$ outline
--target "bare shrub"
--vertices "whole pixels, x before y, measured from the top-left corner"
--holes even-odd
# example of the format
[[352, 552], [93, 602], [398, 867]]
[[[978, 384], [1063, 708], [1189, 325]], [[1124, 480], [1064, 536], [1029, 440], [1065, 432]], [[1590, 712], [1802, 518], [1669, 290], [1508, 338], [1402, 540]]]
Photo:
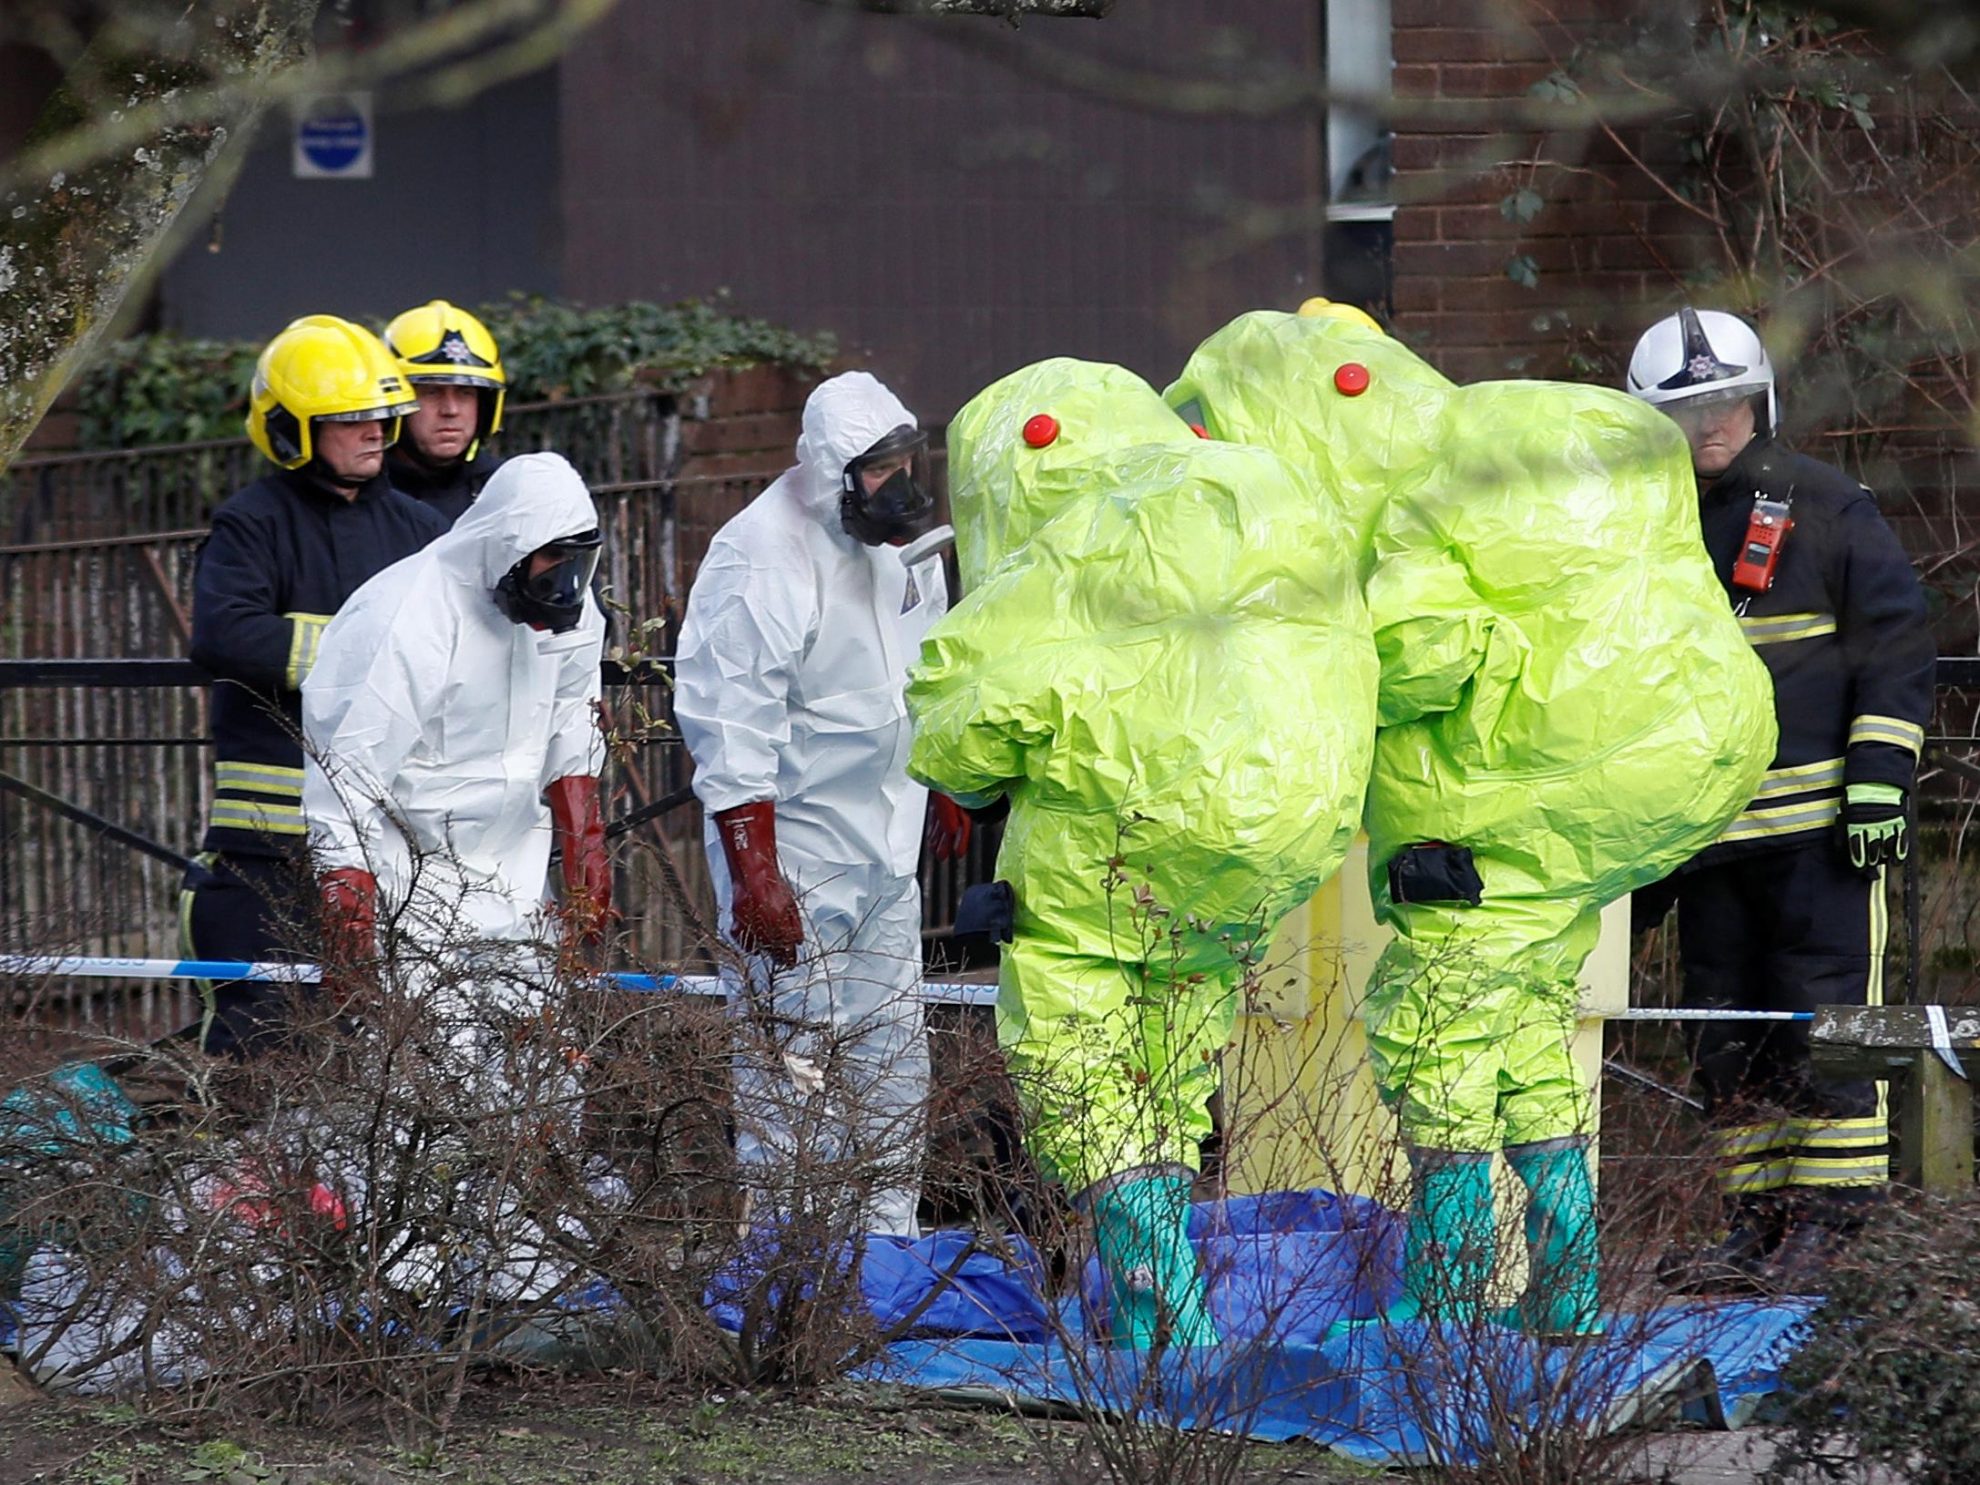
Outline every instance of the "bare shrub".
[[273, 1053], [242, 1063], [207, 1059], [189, 1042], [122, 1046], [112, 1064], [124, 1085], [167, 1091], [136, 1139], [106, 1137], [83, 1117], [61, 1141], [30, 1120], [4, 1159], [13, 1229], [37, 1247], [24, 1290], [24, 1362], [52, 1385], [146, 1391], [156, 1407], [324, 1416], [378, 1403], [409, 1432], [444, 1431], [471, 1366], [559, 1362], [695, 1370], [715, 1334], [701, 1307], [702, 1289], [733, 1246], [733, 1187], [719, 1106], [728, 1044], [719, 1012], [684, 998], [611, 994], [578, 977], [559, 944], [480, 941], [458, 874], [423, 863], [409, 900], [382, 929], [378, 954], [340, 963], [338, 936], [317, 937], [309, 910], [290, 911], [299, 957], [328, 952], [323, 990], [293, 992], [293, 1031]]
[[[800, 1140], [775, 1222], [749, 1222], [729, 1125], [735, 1059], [783, 1058], [797, 1028], [690, 995], [611, 990], [571, 955], [554, 915], [539, 943], [478, 938], [472, 894], [453, 862], [423, 858], [379, 928], [377, 952], [359, 954], [317, 922], [314, 901], [274, 903], [295, 956], [324, 963], [324, 987], [292, 990], [291, 1031], [270, 1054], [242, 1063], [206, 1057], [193, 1038], [159, 1045], [101, 1042], [91, 1049], [147, 1107], [135, 1131], [30, 1077], [10, 1146], [0, 1149], [5, 1221], [26, 1266], [24, 1364], [52, 1387], [134, 1394], [159, 1414], [234, 1413], [313, 1420], [379, 1412], [403, 1440], [445, 1438], [471, 1374], [493, 1366], [626, 1367], [685, 1382], [756, 1388], [830, 1383], [919, 1329], [942, 1288], [936, 1274], [922, 1303], [877, 1319], [861, 1286], [863, 1197], [879, 1184], [911, 1177], [912, 1131], [877, 1127], [850, 1146]], [[953, 1245], [954, 1263], [1036, 1265], [1002, 1243], [1006, 1210], [1036, 1204], [1037, 1185], [951, 1133], [952, 1155], [929, 1184], [972, 1231]], [[944, 1088], [954, 1118], [1010, 1122], [973, 1089], [993, 1072], [982, 1042], [949, 1037]], [[803, 1027], [825, 1083], [847, 1095], [837, 1038]]]
[[1826, 1301], [1810, 1319], [1806, 1339], [1784, 1369], [1788, 1390], [1776, 1457], [1763, 1478], [1774, 1485], [1793, 1481], [1899, 1478], [1927, 1485], [1954, 1485], [1980, 1476], [1980, 1304], [1974, 1296], [1974, 1274], [1980, 1267], [1980, 1203], [1970, 1194], [1956, 1199], [1920, 1198], [1881, 1209], [1830, 1273]]
[[[249, 1064], [215, 1063], [183, 1045], [119, 1048], [123, 1085], [150, 1090], [151, 1121], [134, 1140], [100, 1132], [80, 1105], [64, 1141], [31, 1124], [4, 1152], [14, 1229], [39, 1247], [29, 1271], [28, 1364], [57, 1383], [138, 1391], [153, 1410], [324, 1418], [380, 1412], [403, 1438], [445, 1437], [476, 1369], [522, 1365], [631, 1366], [666, 1378], [753, 1388], [820, 1385], [881, 1360], [890, 1342], [921, 1333], [940, 1283], [920, 1307], [876, 1318], [861, 1285], [863, 1196], [899, 1166], [898, 1140], [799, 1148], [780, 1222], [748, 1225], [727, 1127], [734, 1056], [783, 1057], [792, 1029], [688, 997], [608, 991], [551, 943], [481, 943], [443, 866], [386, 925], [377, 956], [328, 966], [328, 990], [297, 995], [297, 1032], [279, 1052]], [[1634, 1460], [1644, 1403], [1675, 1408], [1684, 1389], [1669, 1379], [1646, 1391], [1631, 1364], [1677, 1326], [1648, 1274], [1674, 1227], [1710, 1199], [1706, 1164], [1665, 1158], [1696, 1143], [1679, 1103], [1647, 1095], [1612, 1102], [1603, 1196], [1605, 1309], [1635, 1328], [1625, 1337], [1542, 1348], [1493, 1324], [1368, 1326], [1331, 1383], [1451, 1479], [1536, 1481], [1616, 1477]], [[1343, 1206], [1334, 1232], [1313, 1238], [1298, 1202], [1242, 1202], [1206, 1159], [1211, 1285], [1246, 1284], [1247, 1321], [1214, 1350], [1143, 1355], [1096, 1345], [1077, 1305], [1040, 1304], [1088, 1427], [1045, 1443], [1067, 1478], [1231, 1480], [1246, 1466], [1242, 1439], [1268, 1414], [1308, 1409], [1316, 1371], [1286, 1348], [1316, 1345], [1339, 1313], [1368, 1313], [1393, 1285], [1400, 1222], [1371, 1203]], [[995, 1048], [960, 1036], [947, 1018], [932, 1109], [928, 1207], [959, 1227], [952, 1263], [986, 1260], [1067, 1298], [1085, 1281], [1090, 1227], [1022, 1158]], [[1220, 1136], [1228, 1156], [1254, 1150], [1269, 1123], [1275, 1152], [1244, 1169], [1245, 1189], [1361, 1191], [1399, 1214], [1409, 1207], [1408, 1176], [1386, 1115], [1352, 1127], [1336, 1117], [1355, 1064], [1338, 1042], [1350, 1027], [1286, 1023], [1223, 1052], [1226, 1086], [1256, 1088], [1245, 1058], [1274, 1056], [1276, 1096], [1232, 1102]], [[1122, 880], [1120, 921], [1145, 953], [1144, 1003], [1205, 970], [1180, 940], [1198, 931]], [[1279, 966], [1250, 929], [1211, 934], [1230, 959], [1240, 1013], [1270, 1022]], [[1502, 1256], [1522, 1243], [1516, 1203], [1499, 1212]], [[813, 1038], [826, 1086], [835, 1086], [837, 1045]], [[300, 955], [322, 947], [306, 911], [294, 925]], [[1162, 1024], [1159, 1046], [1192, 1046], [1191, 1026]], [[710, 1315], [710, 1299], [729, 1299], [726, 1331]], [[1044, 1265], [1006, 1233], [1033, 1239]]]

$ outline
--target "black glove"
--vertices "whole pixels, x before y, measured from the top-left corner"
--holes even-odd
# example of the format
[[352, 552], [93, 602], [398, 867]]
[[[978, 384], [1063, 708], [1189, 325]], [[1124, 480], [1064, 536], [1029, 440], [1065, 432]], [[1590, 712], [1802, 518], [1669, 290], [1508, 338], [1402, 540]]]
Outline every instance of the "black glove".
[[1009, 882], [998, 880], [989, 883], [973, 885], [965, 889], [959, 902], [953, 929], [956, 936], [983, 935], [998, 943], [1011, 942], [1014, 936], [1015, 895]]
[[1482, 903], [1482, 881], [1469, 848], [1443, 842], [1427, 842], [1409, 845], [1390, 859], [1387, 868], [1390, 896], [1394, 903], [1463, 903], [1476, 907]]
[[1856, 870], [1872, 878], [1885, 863], [1900, 863], [1908, 858], [1910, 848], [1906, 791], [1897, 785], [1873, 783], [1848, 784], [1845, 803], [1839, 820], [1838, 846], [1845, 860]]

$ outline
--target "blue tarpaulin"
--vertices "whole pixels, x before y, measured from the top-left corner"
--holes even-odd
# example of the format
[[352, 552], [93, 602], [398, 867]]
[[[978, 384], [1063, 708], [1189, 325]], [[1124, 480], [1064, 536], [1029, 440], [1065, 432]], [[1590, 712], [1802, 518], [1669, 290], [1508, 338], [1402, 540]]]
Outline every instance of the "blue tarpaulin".
[[[1090, 1265], [1077, 1296], [1053, 1306], [1042, 1297], [1042, 1265], [1021, 1238], [999, 1243], [1003, 1259], [978, 1251], [965, 1259], [954, 1291], [922, 1310], [910, 1333], [864, 1375], [942, 1392], [1141, 1416], [1186, 1427], [1216, 1428], [1266, 1440], [1309, 1439], [1370, 1463], [1468, 1462], [1560, 1428], [1605, 1431], [1648, 1420], [1736, 1428], [1773, 1393], [1812, 1301], [1695, 1303], [1611, 1316], [1606, 1338], [1569, 1345], [1543, 1345], [1497, 1326], [1371, 1325], [1331, 1341], [1325, 1335], [1335, 1318], [1374, 1315], [1400, 1287], [1401, 1217], [1365, 1199], [1304, 1191], [1199, 1204], [1191, 1221], [1224, 1343], [1216, 1348], [1166, 1353], [1156, 1361], [1094, 1341], [1104, 1317], [1104, 1284]], [[868, 1238], [860, 1288], [880, 1324], [898, 1324], [966, 1251], [968, 1235], [945, 1231], [917, 1241]], [[740, 1316], [734, 1289], [714, 1297], [718, 1317], [733, 1325]]]
[[[1226, 1339], [1241, 1340], [1268, 1333], [1279, 1343], [1315, 1343], [1339, 1317], [1375, 1315], [1400, 1288], [1401, 1219], [1369, 1199], [1308, 1191], [1270, 1193], [1195, 1205], [1189, 1218], [1189, 1235], [1202, 1258], [1213, 1312]], [[860, 1293], [882, 1331], [906, 1325], [908, 1334], [1036, 1341], [1065, 1333], [1061, 1319], [1045, 1299], [1045, 1267], [1029, 1241], [1012, 1235], [985, 1246], [967, 1232], [944, 1230], [913, 1240], [874, 1234], [861, 1239]], [[752, 1289], [821, 1267], [820, 1256], [798, 1249], [784, 1255], [778, 1229], [765, 1225], [752, 1231], [740, 1256], [713, 1281], [706, 1299], [718, 1323], [735, 1330]], [[1089, 1261], [1081, 1283], [1081, 1331], [1105, 1331], [1106, 1289], [1096, 1261]], [[835, 1257], [842, 1271], [853, 1255], [847, 1242]]]
[[1572, 1346], [1544, 1346], [1495, 1327], [1373, 1326], [1322, 1345], [1283, 1345], [1266, 1338], [1164, 1356], [1151, 1366], [1143, 1356], [1068, 1339], [1026, 1345], [977, 1338], [899, 1342], [871, 1376], [943, 1392], [999, 1396], [1017, 1404], [1051, 1403], [1234, 1432], [1265, 1440], [1308, 1439], [1372, 1464], [1460, 1463], [1518, 1448], [1521, 1440], [1564, 1427], [1601, 1432], [1648, 1420], [1738, 1427], [1778, 1385], [1778, 1374], [1811, 1303], [1676, 1306], [1614, 1319], [1605, 1340]]
[[[1369, 1198], [1314, 1190], [1277, 1192], [1195, 1204], [1187, 1231], [1200, 1256], [1213, 1316], [1226, 1342], [1245, 1341], [1265, 1334], [1280, 1345], [1316, 1344], [1337, 1319], [1377, 1315], [1400, 1291], [1404, 1220]], [[1107, 1287], [1096, 1258], [1090, 1258], [1083, 1273], [1080, 1291], [1087, 1330], [1098, 1334], [1106, 1329]]]
[[[898, 1329], [913, 1335], [993, 1337], [1018, 1342], [1042, 1341], [1054, 1333], [1054, 1318], [1042, 1299], [1046, 1274], [1032, 1244], [1015, 1235], [983, 1248], [968, 1232], [944, 1230], [913, 1240], [875, 1234], [860, 1238], [859, 1288], [862, 1301], [883, 1334]], [[705, 1299], [716, 1322], [731, 1330], [739, 1329], [751, 1296], [772, 1297], [778, 1285], [796, 1276], [801, 1286], [809, 1281], [804, 1276], [822, 1266], [821, 1257], [800, 1246], [784, 1251], [783, 1237], [774, 1226], [758, 1226], [751, 1231], [739, 1256], [714, 1276]], [[841, 1272], [854, 1256], [851, 1242], [841, 1244], [835, 1258]]]

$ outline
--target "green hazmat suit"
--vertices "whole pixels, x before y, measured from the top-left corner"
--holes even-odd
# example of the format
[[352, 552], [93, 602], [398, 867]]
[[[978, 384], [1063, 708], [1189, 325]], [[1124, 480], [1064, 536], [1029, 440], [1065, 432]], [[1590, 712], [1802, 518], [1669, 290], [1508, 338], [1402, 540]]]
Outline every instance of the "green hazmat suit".
[[[1381, 956], [1365, 999], [1373, 1068], [1412, 1145], [1468, 1153], [1573, 1138], [1589, 1129], [1586, 1094], [1569, 1053], [1579, 978], [1605, 904], [1667, 874], [1712, 841], [1753, 796], [1775, 747], [1770, 681], [1728, 608], [1699, 537], [1694, 479], [1684, 438], [1666, 416], [1610, 389], [1531, 381], [1456, 387], [1388, 336], [1343, 321], [1263, 312], [1242, 316], [1201, 345], [1166, 400], [1195, 412], [1212, 436], [1266, 446], [1345, 495], [1365, 544], [1360, 558], [1381, 663], [1380, 728], [1365, 815], [1375, 912], [1399, 935]], [[1480, 905], [1392, 901], [1386, 867], [1405, 846], [1451, 841], [1470, 849], [1483, 887]]]
[[[1028, 1143], [1041, 1164], [1076, 1194], [1120, 1172], [1195, 1166], [1244, 965], [1268, 944], [1274, 925], [1340, 865], [1357, 826], [1374, 735], [1377, 665], [1343, 512], [1328, 494], [1268, 450], [1199, 440], [1142, 380], [1119, 368], [1058, 358], [1023, 369], [985, 389], [962, 410], [949, 430], [951, 497], [967, 596], [929, 632], [906, 694], [915, 725], [909, 773], [971, 805], [1008, 794], [1011, 808], [997, 873], [1015, 889], [1015, 937], [1002, 956], [997, 1026], [1028, 1117]], [[1052, 438], [1034, 448], [1023, 432], [1038, 413], [1056, 420]]]

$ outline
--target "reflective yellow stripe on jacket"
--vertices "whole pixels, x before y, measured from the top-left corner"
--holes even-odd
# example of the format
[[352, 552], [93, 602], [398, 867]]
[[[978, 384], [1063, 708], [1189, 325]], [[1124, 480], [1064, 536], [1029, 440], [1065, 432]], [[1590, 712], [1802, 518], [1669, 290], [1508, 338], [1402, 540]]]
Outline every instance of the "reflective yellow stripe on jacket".
[[1922, 753], [1924, 731], [1921, 726], [1902, 719], [1876, 715], [1861, 715], [1853, 719], [1848, 736], [1848, 745], [1853, 746], [1859, 743], [1884, 743], [1907, 749], [1915, 758]]
[[301, 767], [220, 759], [215, 767], [215, 796], [210, 824], [214, 827], [286, 835], [301, 835], [306, 829], [301, 806], [303, 771]]
[[1785, 798], [1792, 795], [1839, 790], [1844, 783], [1844, 759], [1838, 757], [1792, 766], [1768, 770], [1755, 796], [1756, 801]]
[[1741, 615], [1739, 621], [1743, 632], [1751, 646], [1759, 646], [1812, 638], [1835, 633], [1837, 629], [1836, 615], [1829, 613], [1794, 613], [1790, 614], [1761, 616]]
[[1840, 797], [1833, 796], [1778, 806], [1749, 809], [1736, 818], [1720, 838], [1720, 842], [1733, 842], [1778, 837], [1828, 826], [1840, 816], [1842, 802]]
[[1790, 1186], [1859, 1186], [1884, 1184], [1889, 1178], [1888, 1123], [1883, 1116], [1829, 1120], [1810, 1118], [1797, 1121], [1794, 1155], [1788, 1177]]
[[223, 795], [243, 792], [271, 794], [299, 800], [302, 792], [304, 771], [301, 767], [228, 760], [221, 760], [216, 763], [215, 776], [216, 792]]
[[1712, 1130], [1707, 1137], [1722, 1159], [1732, 1161], [1759, 1153], [1770, 1152], [1789, 1143], [1790, 1120], [1784, 1118], [1769, 1122]]
[[306, 829], [299, 801], [293, 804], [282, 804], [242, 799], [216, 799], [209, 823], [216, 829], [233, 829], [259, 834], [303, 835]]
[[292, 690], [300, 689], [303, 680], [313, 666], [317, 655], [323, 630], [331, 620], [332, 615], [293, 612], [283, 615], [291, 621], [292, 630], [290, 650], [285, 672], [285, 686]]

